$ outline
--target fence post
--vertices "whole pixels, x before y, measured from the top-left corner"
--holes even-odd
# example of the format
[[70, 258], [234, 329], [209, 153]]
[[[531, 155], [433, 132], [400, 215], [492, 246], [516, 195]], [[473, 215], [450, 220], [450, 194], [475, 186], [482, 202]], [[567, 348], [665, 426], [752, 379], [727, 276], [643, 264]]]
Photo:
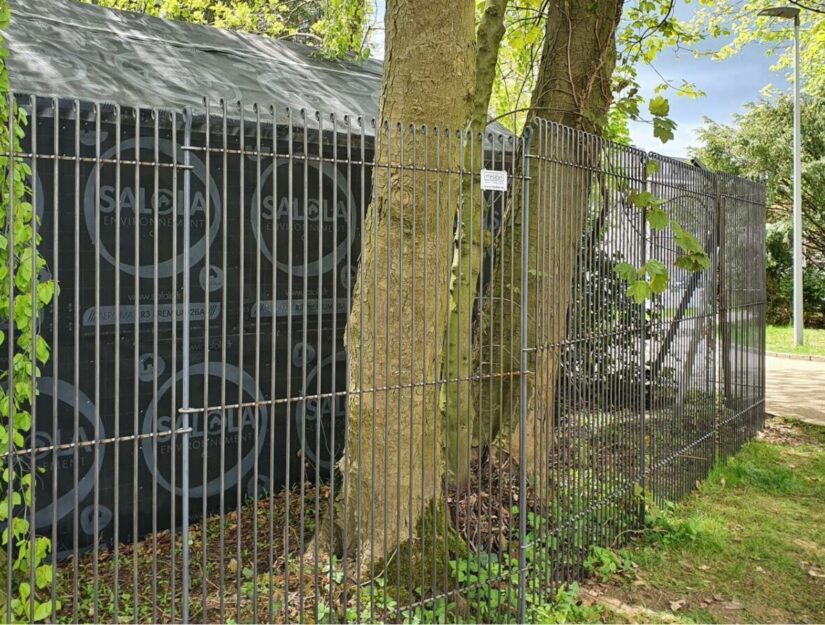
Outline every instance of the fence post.
[[[639, 353], [641, 381], [640, 390], [639, 465], [639, 484], [640, 488], [639, 509], [639, 524], [642, 528], [645, 522], [646, 508], [645, 504], [647, 483], [646, 478], [646, 454], [647, 450], [646, 441], [646, 414], [647, 388], [647, 355], [646, 351], [647, 343], [647, 334], [646, 303], [640, 306], [640, 325], [641, 329]], [[641, 240], [641, 262], [643, 266], [647, 261], [647, 230], [646, 209], [642, 208], [640, 234]], [[646, 154], [642, 160], [644, 168], [645, 186], [646, 192], [651, 190], [650, 174], [648, 165], [652, 155]]]
[[716, 379], [716, 391], [722, 396], [715, 399], [714, 406], [714, 466], [720, 462], [722, 456], [720, 426], [720, 409], [722, 405], [727, 406], [730, 393], [730, 382], [728, 357], [729, 353], [729, 329], [727, 321], [727, 302], [725, 272], [725, 255], [726, 243], [725, 236], [722, 194], [719, 173], [713, 176], [714, 184], [714, 216], [716, 232], [717, 246], [715, 257], [715, 291], [713, 299], [714, 317], [717, 323], [719, 340], [721, 340], [721, 354], [718, 345], [718, 341], [714, 341], [714, 361], [717, 368]]
[[[528, 337], [528, 283], [530, 180], [530, 163], [534, 129], [528, 126], [523, 133], [522, 173], [521, 241], [520, 264], [520, 338], [519, 391], [520, 395], [519, 410], [519, 447], [523, 454], [527, 447], [526, 429], [527, 425], [527, 403], [528, 399], [527, 374], [529, 342]], [[526, 571], [527, 469], [526, 462], [519, 460], [519, 555], [518, 622], [526, 623]]]
[[[183, 358], [182, 367], [183, 373], [181, 406], [185, 409], [190, 408], [190, 389], [189, 380], [190, 358], [190, 285], [191, 209], [191, 137], [192, 119], [191, 110], [186, 108], [184, 112], [184, 123], [183, 214], [183, 305], [184, 309], [183, 320], [182, 354]], [[181, 468], [182, 562], [181, 582], [182, 590], [182, 623], [189, 623], [189, 469], [189, 446], [190, 442], [189, 423], [189, 413], [184, 410], [182, 427], [183, 431]]]

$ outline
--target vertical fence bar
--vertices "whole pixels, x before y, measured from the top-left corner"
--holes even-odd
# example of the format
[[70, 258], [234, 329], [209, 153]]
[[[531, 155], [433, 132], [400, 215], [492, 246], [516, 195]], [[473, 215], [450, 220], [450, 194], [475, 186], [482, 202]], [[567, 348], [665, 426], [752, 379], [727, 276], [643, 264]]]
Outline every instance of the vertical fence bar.
[[[646, 466], [647, 446], [646, 420], [647, 402], [647, 314], [646, 305], [641, 305], [639, 309], [641, 327], [640, 332], [639, 358], [640, 362], [640, 413], [639, 436], [639, 479], [641, 491], [639, 501], [639, 517], [638, 522], [640, 527], [644, 527], [646, 511], [647, 485]], [[647, 250], [648, 246], [646, 209], [642, 209], [640, 217], [640, 233], [641, 267], [647, 262]], [[645, 183], [645, 190], [649, 192], [651, 187], [650, 175], [648, 165], [650, 156], [645, 154], [642, 160]]]
[[714, 175], [713, 180], [714, 198], [713, 225], [716, 235], [716, 249], [712, 250], [714, 261], [713, 270], [716, 274], [714, 282], [714, 291], [712, 295], [712, 307], [714, 322], [712, 338], [715, 348], [713, 365], [716, 372], [713, 390], [714, 395], [713, 434], [713, 466], [720, 462], [721, 456], [720, 424], [722, 396], [719, 385], [722, 366], [722, 359], [726, 357], [724, 351], [724, 340], [722, 344], [723, 350], [720, 352], [716, 333], [724, 327], [721, 317], [723, 313], [721, 289], [725, 285], [722, 277], [725, 269], [722, 261], [725, 244], [722, 226], [722, 209], [723, 203], [719, 181], [719, 175]]
[[[182, 304], [184, 311], [183, 319], [182, 354], [182, 388], [181, 405], [184, 410], [182, 422], [181, 495], [181, 534], [182, 544], [181, 567], [181, 600], [182, 620], [184, 624], [189, 623], [189, 594], [190, 590], [189, 567], [190, 559], [189, 536], [190, 509], [189, 494], [189, 475], [190, 453], [189, 414], [185, 409], [190, 408], [190, 339], [191, 325], [190, 321], [191, 275], [191, 149], [192, 111], [187, 107], [184, 111], [183, 180], [183, 282]], [[206, 326], [209, 326], [209, 312], [207, 307], [204, 311]], [[209, 188], [209, 171], [205, 175], [205, 187]], [[177, 311], [173, 311], [174, 324], [177, 323]], [[205, 356], [208, 360], [208, 343]], [[207, 217], [207, 234], [209, 227], [209, 221]], [[207, 281], [209, 269], [207, 264]], [[205, 293], [209, 292], [208, 284]], [[171, 494], [174, 499], [174, 489]]]
[[[15, 165], [16, 156], [14, 143], [15, 133], [15, 98], [10, 92], [7, 97], [8, 115], [8, 172], [8, 205], [6, 217], [6, 238], [8, 242], [8, 273], [10, 277], [14, 274], [14, 251]], [[12, 488], [13, 462], [15, 457], [13, 436], [8, 436], [8, 446], [5, 471], [8, 472], [6, 500], [8, 508], [5, 515], [9, 522], [14, 518]], [[6, 544], [6, 598], [6, 623], [12, 623], [12, 576], [11, 565], [13, 561], [13, 539], [10, 535]], [[14, 371], [14, 336], [15, 326], [13, 315], [9, 314], [7, 345], [8, 368], [7, 379], [13, 381]], [[14, 414], [14, 384], [9, 384], [7, 392], [9, 417]], [[8, 295], [9, 311], [13, 311], [14, 303], [14, 280], [10, 279], [8, 293], [1, 296]]]
[[[529, 209], [530, 170], [533, 128], [526, 128], [524, 139], [524, 155], [522, 161], [523, 182], [522, 205], [520, 268], [520, 327], [519, 418], [519, 448], [524, 454], [527, 449], [526, 426], [527, 428], [528, 370], [528, 306]], [[519, 467], [519, 559], [518, 618], [521, 623], [526, 623], [526, 594], [527, 590], [526, 569], [527, 535], [527, 463], [520, 458]]]
[[[54, 291], [52, 309], [52, 326], [54, 330], [52, 337], [53, 342], [51, 355], [52, 389], [52, 432], [58, 432], [58, 374], [59, 350], [61, 333], [58, 326], [58, 308], [57, 304], [58, 294]], [[53, 118], [52, 141], [52, 154], [53, 158], [52, 169], [53, 180], [52, 207], [52, 219], [56, 231], [58, 226], [59, 184], [59, 133], [60, 111], [58, 98], [52, 98], [51, 102]], [[52, 505], [52, 512], [51, 543], [52, 547], [50, 560], [53, 572], [57, 569], [57, 523], [58, 505]], [[56, 285], [60, 283], [59, 258], [59, 238], [54, 231], [52, 237], [52, 260], [51, 275]], [[56, 601], [57, 593], [57, 575], [52, 575], [51, 587], [50, 591], [52, 606], [49, 618], [51, 622], [55, 622], [57, 617]], [[58, 485], [56, 475], [51, 477], [51, 501], [56, 502], [58, 498]], [[51, 451], [51, 467], [57, 466], [58, 452], [56, 448]], [[115, 562], [117, 567], [117, 553], [115, 553]], [[117, 578], [114, 586], [117, 588]], [[44, 188], [44, 195], [48, 194]]]

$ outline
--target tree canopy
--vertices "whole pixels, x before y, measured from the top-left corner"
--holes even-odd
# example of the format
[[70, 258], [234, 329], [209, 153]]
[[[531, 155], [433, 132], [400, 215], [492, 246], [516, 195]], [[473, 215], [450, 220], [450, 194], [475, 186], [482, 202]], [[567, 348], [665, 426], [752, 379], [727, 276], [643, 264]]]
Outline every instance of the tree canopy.
[[[752, 43], [760, 43], [768, 45], [768, 53], [778, 57], [773, 69], [786, 70], [793, 66], [793, 28], [790, 20], [759, 16], [759, 10], [778, 4], [769, 0], [702, 0], [703, 6], [690, 25], [693, 32], [705, 32], [711, 37], [723, 39], [727, 42], [712, 52], [713, 57], [721, 59], [728, 58], [738, 53], [746, 46]], [[790, 4], [800, 9], [801, 72], [804, 89], [811, 94], [825, 94], [825, 73], [822, 69], [825, 58], [825, 2], [821, 0], [790, 0]]]

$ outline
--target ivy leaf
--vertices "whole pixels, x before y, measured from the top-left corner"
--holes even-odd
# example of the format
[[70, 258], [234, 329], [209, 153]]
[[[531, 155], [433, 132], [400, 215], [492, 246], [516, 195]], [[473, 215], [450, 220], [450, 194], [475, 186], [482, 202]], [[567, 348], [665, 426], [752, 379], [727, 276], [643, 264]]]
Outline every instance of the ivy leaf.
[[35, 340], [35, 351], [36, 357], [40, 362], [45, 364], [49, 357], [49, 347], [47, 342], [42, 337], [38, 335]]

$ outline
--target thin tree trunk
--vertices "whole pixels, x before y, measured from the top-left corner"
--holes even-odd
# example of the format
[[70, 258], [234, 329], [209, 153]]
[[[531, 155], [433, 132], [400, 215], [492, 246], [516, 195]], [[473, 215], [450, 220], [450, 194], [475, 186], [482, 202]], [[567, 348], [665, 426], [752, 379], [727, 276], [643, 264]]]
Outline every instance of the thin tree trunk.
[[[616, 31], [624, 0], [585, 1], [571, 0], [551, 0], [548, 9], [544, 45], [527, 124], [539, 128], [532, 141], [527, 170], [530, 181], [528, 232], [528, 312], [527, 343], [536, 350], [532, 352], [529, 403], [527, 413], [527, 449], [519, 449], [518, 420], [518, 379], [504, 379], [498, 384], [480, 385], [481, 401], [503, 420], [486, 433], [489, 438], [499, 433], [513, 455], [527, 464], [527, 473], [534, 485], [544, 483], [559, 365], [559, 348], [567, 333], [567, 311], [571, 301], [576, 253], [585, 224], [593, 176], [590, 170], [598, 164], [601, 144], [596, 137], [572, 130], [564, 130], [533, 122], [537, 120], [551, 120], [582, 131], [598, 134], [604, 124], [612, 96], [611, 81], [616, 59]], [[482, 368], [489, 373], [518, 370], [520, 336], [518, 289], [522, 279], [520, 268], [522, 207], [513, 206], [513, 221], [508, 225], [498, 247], [499, 277], [491, 283], [499, 291], [487, 299], [485, 344], [497, 346]]]
[[470, 379], [474, 371], [474, 357], [473, 324], [478, 284], [484, 257], [492, 242], [491, 233], [482, 227], [486, 203], [475, 176], [484, 163], [484, 145], [482, 137], [487, 125], [489, 104], [495, 77], [499, 47], [505, 31], [504, 18], [509, 0], [486, 0], [478, 28], [475, 85], [470, 123], [470, 139], [466, 144], [464, 152], [464, 168], [467, 173], [462, 179], [459, 217], [450, 285], [449, 319], [445, 337], [443, 378], [456, 381], [442, 386], [440, 408], [446, 431], [446, 466], [449, 480], [460, 486], [466, 482], [469, 474], [475, 432], [473, 427], [477, 418]]
[[[344, 551], [357, 556], [360, 570], [391, 555], [397, 545], [409, 539], [426, 506], [440, 491], [443, 470], [437, 386], [432, 384], [441, 371], [447, 311], [454, 222], [457, 208], [459, 155], [455, 133], [469, 117], [474, 73], [474, 4], [469, 0], [389, 0], [386, 7], [386, 52], [373, 183], [373, 199], [364, 221], [362, 254], [349, 324], [350, 393], [346, 454], [342, 462], [344, 491], [335, 508], [336, 537]], [[414, 132], [408, 124], [420, 125]]]

